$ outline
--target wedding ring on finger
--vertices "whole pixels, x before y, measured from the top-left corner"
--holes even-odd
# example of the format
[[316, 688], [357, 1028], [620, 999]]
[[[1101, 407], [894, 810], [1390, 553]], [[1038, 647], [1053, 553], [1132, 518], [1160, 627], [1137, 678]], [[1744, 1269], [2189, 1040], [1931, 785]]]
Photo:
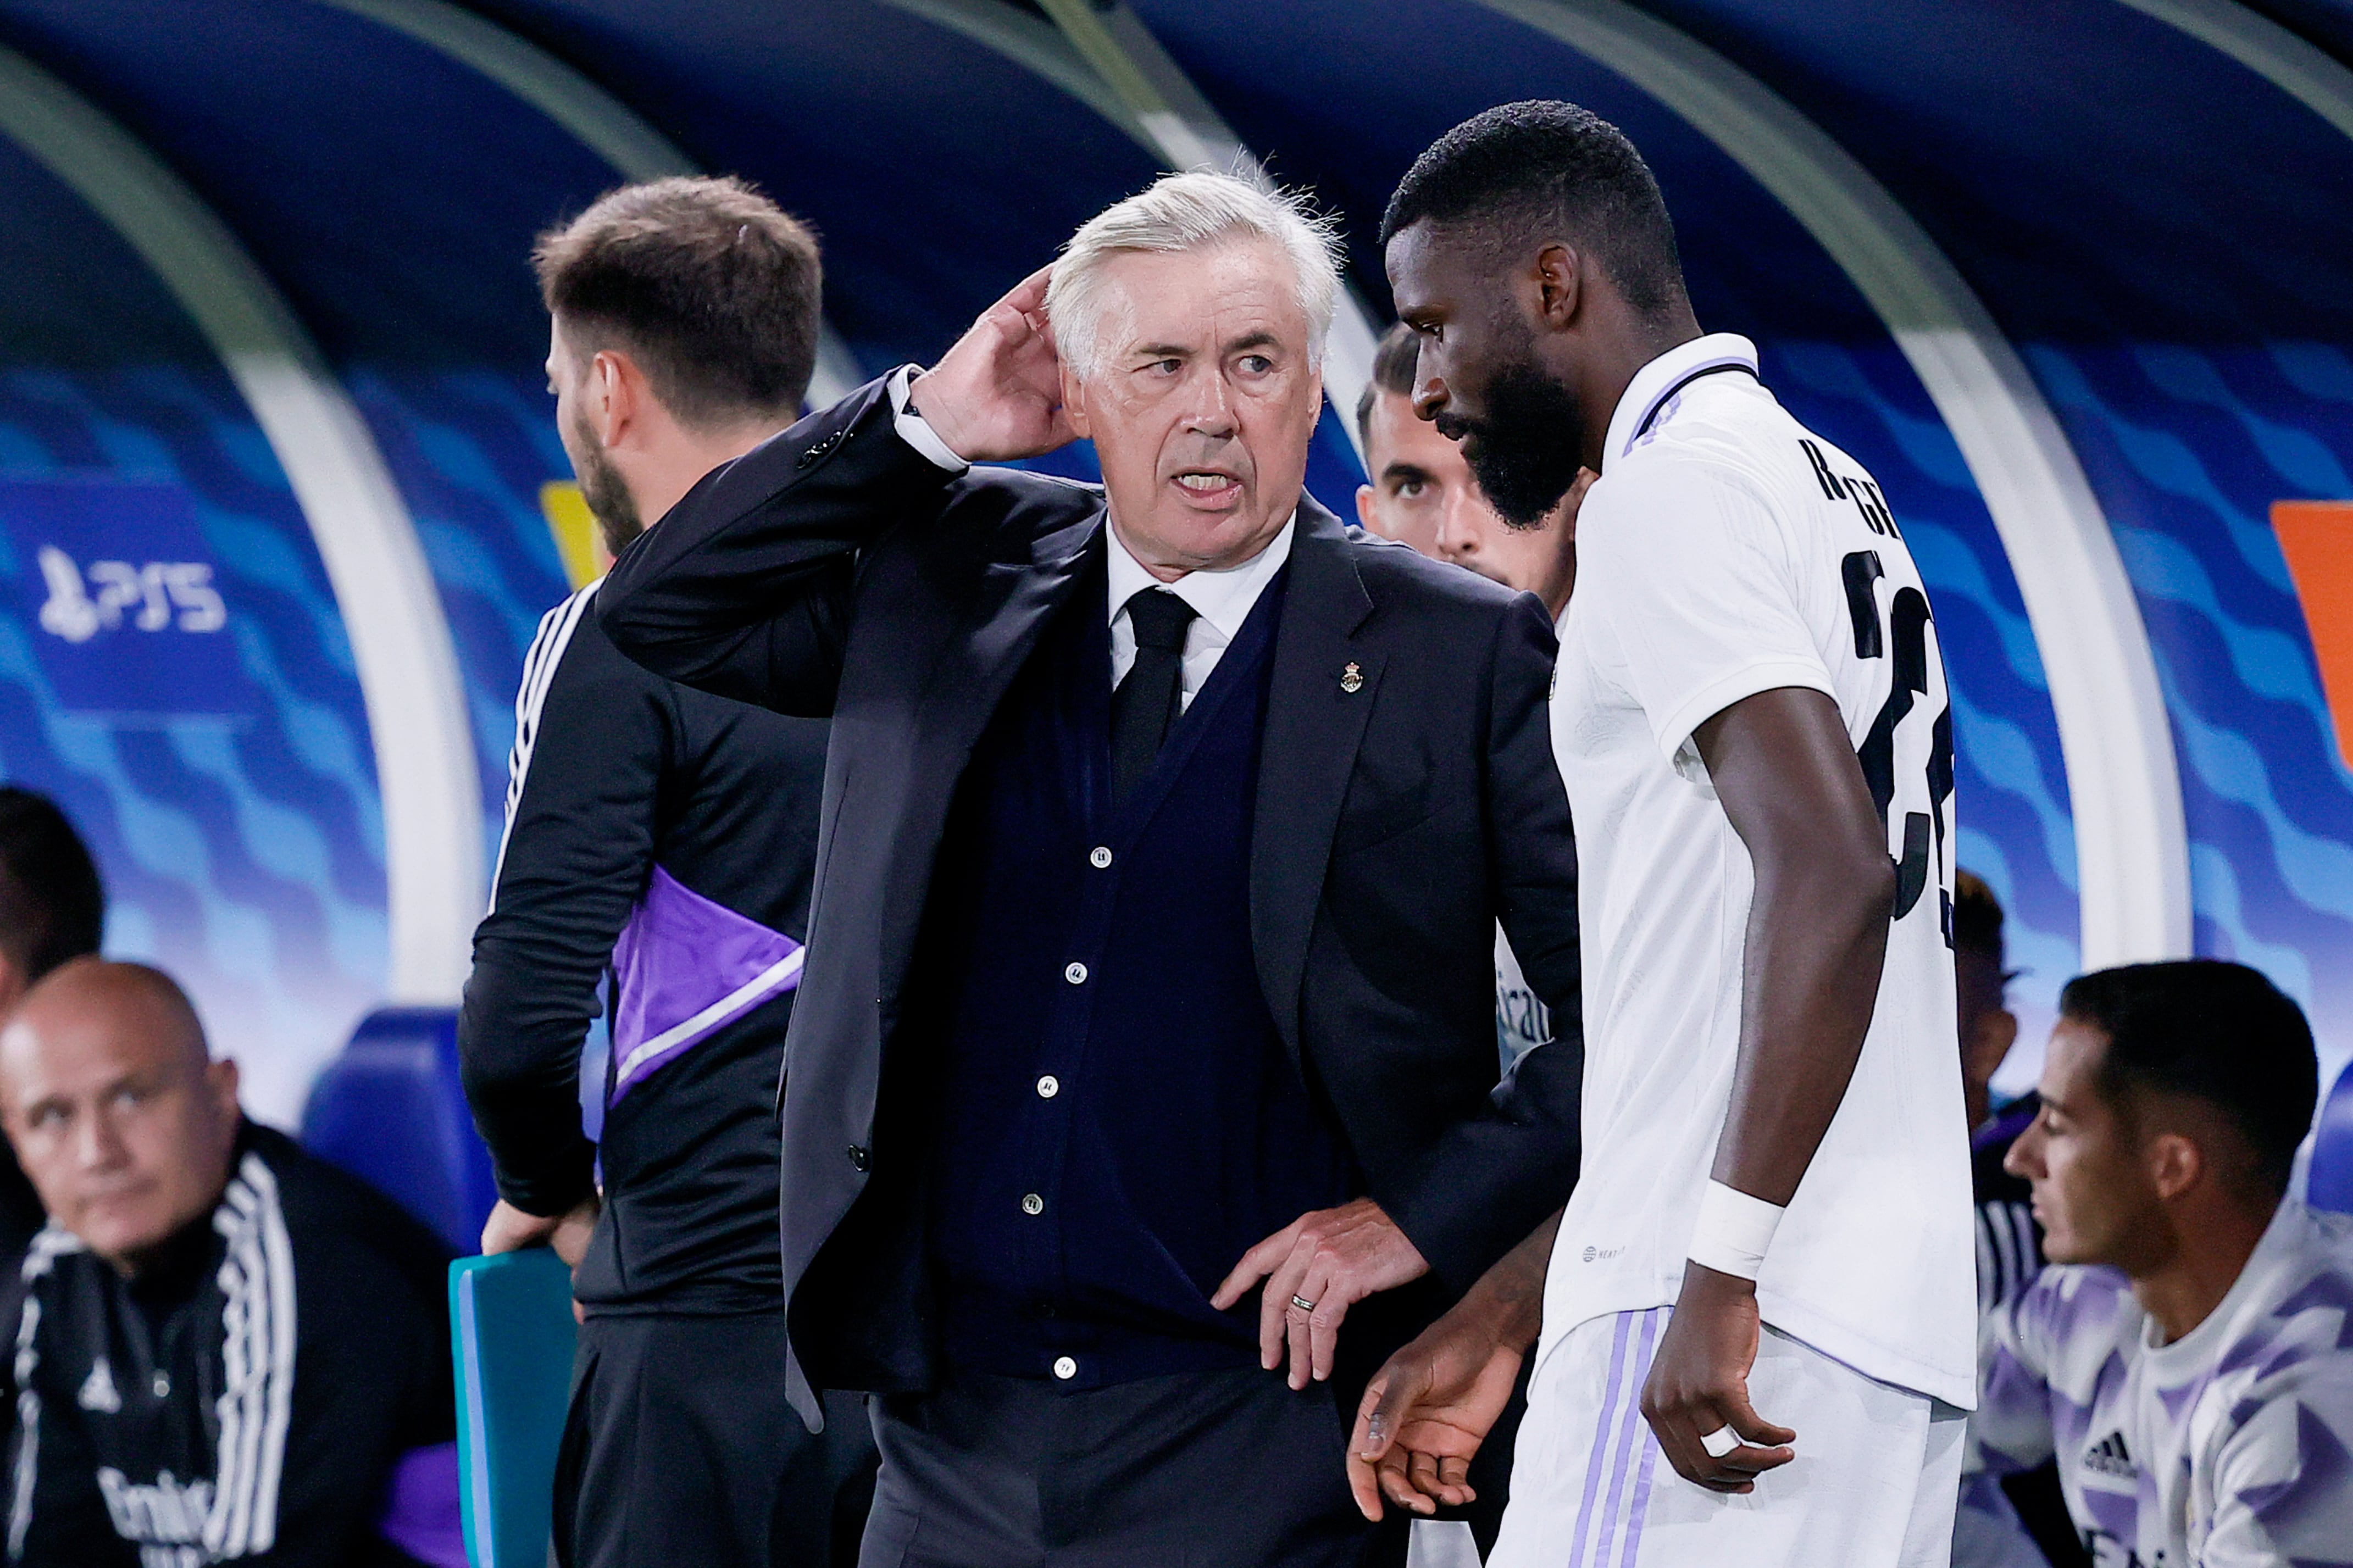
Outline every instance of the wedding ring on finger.
[[1740, 1440], [1732, 1428], [1727, 1426], [1700, 1436], [1701, 1446], [1711, 1458], [1723, 1458], [1741, 1446]]
[[1307, 1300], [1294, 1293], [1291, 1298], [1291, 1305], [1303, 1312], [1313, 1313], [1317, 1304], [1315, 1301]]

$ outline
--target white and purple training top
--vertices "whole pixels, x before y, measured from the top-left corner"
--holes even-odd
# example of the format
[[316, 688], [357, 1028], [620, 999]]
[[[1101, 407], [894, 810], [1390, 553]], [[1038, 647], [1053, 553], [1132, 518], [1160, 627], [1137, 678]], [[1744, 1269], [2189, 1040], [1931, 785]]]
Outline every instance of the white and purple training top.
[[2122, 1273], [2103, 1267], [2050, 1266], [2021, 1295], [1984, 1317], [1981, 1401], [1971, 1421], [1971, 1466], [1996, 1474], [2031, 1467], [2055, 1455], [2068, 1508], [2095, 1563], [2105, 1568], [2303, 1568], [2353, 1564], [2353, 1221], [2308, 1210], [2293, 1199], [2284, 1202], [2232, 1288], [2205, 1321], [2180, 1340], [2163, 1345]]

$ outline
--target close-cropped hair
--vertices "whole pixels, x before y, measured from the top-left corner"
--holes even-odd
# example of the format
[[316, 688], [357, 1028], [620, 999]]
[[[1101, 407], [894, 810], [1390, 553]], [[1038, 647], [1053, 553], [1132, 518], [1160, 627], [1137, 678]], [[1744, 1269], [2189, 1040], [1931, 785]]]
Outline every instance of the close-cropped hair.
[[533, 255], [543, 300], [579, 353], [622, 347], [638, 362], [660, 402], [682, 425], [709, 429], [752, 418], [797, 416], [815, 365], [822, 277], [818, 243], [811, 231], [744, 181], [731, 177], [674, 177], [617, 188], [575, 218], [541, 235]]
[[1046, 305], [1059, 353], [1084, 380], [1105, 368], [1103, 264], [1120, 253], [1182, 253], [1239, 239], [1270, 241], [1286, 253], [1295, 275], [1298, 301], [1307, 320], [1310, 364], [1319, 364], [1341, 288], [1338, 248], [1332, 220], [1316, 214], [1303, 195], [1282, 190], [1260, 178], [1198, 170], [1163, 176], [1145, 191], [1119, 202], [1082, 225], [1064, 247], [1049, 284]]
[[2081, 975], [2063, 988], [2060, 1005], [2063, 1017], [2095, 1027], [2106, 1037], [2098, 1082], [2112, 1101], [2134, 1090], [2190, 1097], [2221, 1110], [2244, 1139], [2265, 1194], [2274, 1202], [2287, 1190], [2295, 1152], [2310, 1128], [2317, 1099], [2317, 1062], [2313, 1036], [2302, 1009], [2256, 969], [2216, 959], [2131, 964]]
[[2000, 964], [2004, 956], [2004, 910], [1988, 884], [1980, 877], [1964, 868], [1956, 873], [1953, 910], [1953, 942], [1957, 951], [1976, 953]]
[[1614, 125], [1577, 105], [1554, 100], [1527, 100], [1497, 106], [1455, 127], [1422, 153], [1392, 195], [1379, 233], [1384, 249], [1396, 235], [1423, 220], [1472, 232], [1488, 255], [1502, 261], [1547, 239], [1567, 239], [1591, 252], [1629, 305], [1646, 316], [1656, 315], [1686, 297], [1672, 224], [1654, 176], [1637, 149]]
[[90, 852], [62, 811], [47, 796], [16, 786], [0, 786], [0, 951], [29, 984], [74, 958], [97, 952], [102, 941], [105, 900], [101, 881]]
[[1362, 449], [1370, 452], [1372, 415], [1378, 396], [1384, 393], [1411, 398], [1418, 373], [1419, 338], [1407, 323], [1393, 324], [1379, 341], [1373, 363], [1371, 377], [1358, 397], [1356, 416]]

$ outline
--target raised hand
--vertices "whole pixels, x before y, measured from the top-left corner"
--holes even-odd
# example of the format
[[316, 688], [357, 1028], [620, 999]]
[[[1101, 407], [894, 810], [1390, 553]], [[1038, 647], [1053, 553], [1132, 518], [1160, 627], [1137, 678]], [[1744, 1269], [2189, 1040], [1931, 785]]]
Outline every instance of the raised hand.
[[1457, 1308], [1390, 1358], [1368, 1385], [1359, 1408], [1346, 1461], [1351, 1489], [1361, 1512], [1377, 1522], [1384, 1513], [1383, 1497], [1417, 1514], [1430, 1515], [1439, 1505], [1461, 1506], [1476, 1499], [1466, 1479], [1468, 1466], [1510, 1399], [1525, 1350], [1498, 1334], [1494, 1314]]
[[1311, 1212], [1247, 1252], [1211, 1300], [1221, 1312], [1237, 1304], [1261, 1277], [1261, 1364], [1270, 1371], [1281, 1367], [1288, 1344], [1290, 1386], [1298, 1390], [1331, 1375], [1340, 1323], [1355, 1301], [1419, 1278], [1430, 1267], [1418, 1248], [1371, 1199], [1358, 1199], [1332, 1209]]
[[[1762, 1327], [1753, 1282], [1688, 1262], [1682, 1289], [1645, 1383], [1641, 1407], [1672, 1465], [1685, 1479], [1721, 1493], [1744, 1494], [1753, 1491], [1755, 1476], [1791, 1461], [1796, 1433], [1759, 1418], [1748, 1400], [1747, 1379], [1758, 1350]], [[1741, 1443], [1720, 1456], [1711, 1454], [1701, 1440], [1727, 1428]]]
[[1034, 456], [1058, 448], [1076, 437], [1063, 409], [1060, 367], [1045, 312], [1045, 296], [1051, 267], [1036, 271], [983, 313], [955, 346], [913, 384], [913, 405], [949, 448], [968, 462], [996, 461]]

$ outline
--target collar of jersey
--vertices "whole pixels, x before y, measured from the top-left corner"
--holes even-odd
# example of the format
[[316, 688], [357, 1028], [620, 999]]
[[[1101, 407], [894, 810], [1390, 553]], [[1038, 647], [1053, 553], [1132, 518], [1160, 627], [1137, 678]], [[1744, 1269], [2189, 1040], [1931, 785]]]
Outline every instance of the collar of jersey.
[[2139, 1328], [2143, 1352], [2163, 1379], [2179, 1384], [2191, 1369], [2215, 1366], [2225, 1347], [2243, 1336], [2251, 1309], [2264, 1309], [2272, 1304], [2260, 1299], [2279, 1289], [2282, 1276], [2296, 1268], [2296, 1255], [2313, 1247], [2310, 1212], [2292, 1196], [2283, 1200], [2233, 1284], [2205, 1319], [2181, 1338], [2160, 1345], [2157, 1339], [2161, 1331], [2153, 1316], [2145, 1315]]
[[1725, 367], [1741, 367], [1755, 376], [1758, 361], [1754, 342], [1739, 334], [1713, 332], [1683, 343], [1650, 361], [1633, 377], [1613, 413], [1604, 448], [1604, 467], [1630, 452], [1647, 423], [1678, 387], [1696, 374]]

